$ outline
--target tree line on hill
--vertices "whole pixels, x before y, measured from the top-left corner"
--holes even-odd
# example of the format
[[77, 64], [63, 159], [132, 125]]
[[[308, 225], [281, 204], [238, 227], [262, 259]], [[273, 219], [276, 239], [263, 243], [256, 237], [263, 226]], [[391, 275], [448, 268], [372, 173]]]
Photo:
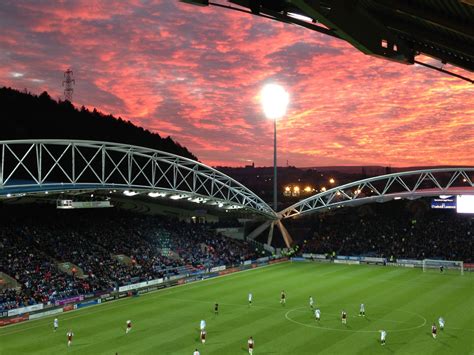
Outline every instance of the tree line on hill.
[[0, 90], [0, 140], [37, 139], [75, 139], [105, 141], [141, 146], [164, 151], [196, 160], [198, 159], [185, 147], [176, 142], [170, 137], [163, 138], [157, 133], [153, 133], [128, 121], [98, 112], [95, 108], [91, 111], [83, 106], [79, 109], [75, 108], [69, 101], [54, 101], [46, 91], [38, 96], [2, 86]]

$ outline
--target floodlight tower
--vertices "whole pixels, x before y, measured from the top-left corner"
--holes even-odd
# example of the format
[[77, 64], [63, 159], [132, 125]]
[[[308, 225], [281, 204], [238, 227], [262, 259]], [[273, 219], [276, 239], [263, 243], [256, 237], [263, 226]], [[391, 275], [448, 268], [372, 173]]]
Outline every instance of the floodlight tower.
[[274, 165], [273, 207], [276, 212], [278, 208], [277, 203], [277, 120], [283, 117], [286, 112], [287, 106], [289, 102], [289, 95], [281, 85], [271, 83], [273, 84], [266, 84], [261, 91], [261, 100], [264, 113], [267, 118], [273, 120], [274, 126]]
[[72, 102], [73, 88], [74, 83], [75, 85], [75, 79], [73, 79], [73, 72], [71, 69], [67, 69], [64, 73], [64, 78], [62, 85], [65, 86], [64, 92], [65, 100], [71, 102]]

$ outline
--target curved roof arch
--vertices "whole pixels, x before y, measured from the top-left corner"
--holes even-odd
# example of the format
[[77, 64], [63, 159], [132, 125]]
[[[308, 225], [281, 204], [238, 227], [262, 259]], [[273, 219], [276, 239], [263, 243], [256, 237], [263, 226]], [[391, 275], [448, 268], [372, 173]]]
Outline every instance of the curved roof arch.
[[186, 199], [195, 203], [215, 205], [227, 209], [245, 209], [270, 219], [277, 219], [276, 213], [257, 195], [235, 180], [219, 171], [200, 162], [169, 153], [148, 148], [117, 143], [95, 141], [42, 139], [43, 140], [22, 140], [0, 141], [0, 197], [41, 192], [82, 191], [109, 190], [131, 190], [135, 193], [151, 193], [160, 196], [167, 196], [173, 199]]
[[474, 168], [437, 168], [402, 172], [373, 177], [345, 184], [317, 194], [296, 203], [279, 212], [279, 218], [284, 219], [317, 212], [321, 212], [333, 208], [351, 206], [374, 202], [385, 202], [395, 199], [414, 199], [425, 196], [450, 195], [468, 194], [474, 196]]

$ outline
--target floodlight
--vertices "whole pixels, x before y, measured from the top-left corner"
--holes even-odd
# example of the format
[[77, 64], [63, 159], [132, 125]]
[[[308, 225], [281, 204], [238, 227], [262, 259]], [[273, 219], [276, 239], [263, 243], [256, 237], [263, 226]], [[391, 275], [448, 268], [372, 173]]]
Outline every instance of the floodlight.
[[160, 192], [150, 192], [149, 191], [148, 196], [154, 198], [161, 197], [165, 197], [166, 195], [166, 193]]
[[263, 109], [265, 116], [269, 119], [275, 120], [283, 117], [286, 112], [287, 106], [289, 102], [289, 94], [285, 91], [283, 87], [277, 84], [268, 84], [263, 87], [261, 94], [261, 100]]

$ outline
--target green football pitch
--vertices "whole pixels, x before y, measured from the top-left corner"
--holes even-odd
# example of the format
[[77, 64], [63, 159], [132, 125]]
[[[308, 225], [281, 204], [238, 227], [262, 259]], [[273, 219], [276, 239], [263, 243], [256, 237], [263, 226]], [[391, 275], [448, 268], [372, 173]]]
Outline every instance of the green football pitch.
[[[253, 336], [255, 343], [254, 355], [265, 354], [474, 354], [474, 280], [470, 272], [462, 276], [457, 273], [440, 274], [435, 272], [423, 273], [420, 269], [288, 262], [162, 290], [137, 297], [129, 298], [59, 315], [59, 331], [53, 332], [53, 316], [0, 329], [0, 354], [140, 354], [192, 354], [196, 348], [203, 354], [247, 354], [247, 337]], [[431, 335], [431, 326], [441, 315], [447, 324], [435, 340]], [[317, 323], [309, 306], [309, 296], [313, 297], [321, 311], [321, 321]], [[201, 318], [207, 322], [207, 342], [203, 346], [199, 340], [199, 325]], [[66, 331], [73, 329], [75, 336], [71, 348], [67, 347]], [[387, 341], [385, 347], [379, 343], [381, 329], [387, 330]], [[341, 324], [340, 313], [344, 309], [348, 314], [348, 325]], [[133, 323], [133, 330], [125, 336], [125, 323], [129, 318]], [[286, 305], [279, 305], [280, 291], [285, 290], [287, 297]], [[358, 316], [360, 303], [365, 303], [366, 317]], [[249, 308], [247, 298], [249, 291], [254, 295], [254, 303]], [[216, 301], [220, 304], [219, 314], [215, 316], [213, 308]]]

